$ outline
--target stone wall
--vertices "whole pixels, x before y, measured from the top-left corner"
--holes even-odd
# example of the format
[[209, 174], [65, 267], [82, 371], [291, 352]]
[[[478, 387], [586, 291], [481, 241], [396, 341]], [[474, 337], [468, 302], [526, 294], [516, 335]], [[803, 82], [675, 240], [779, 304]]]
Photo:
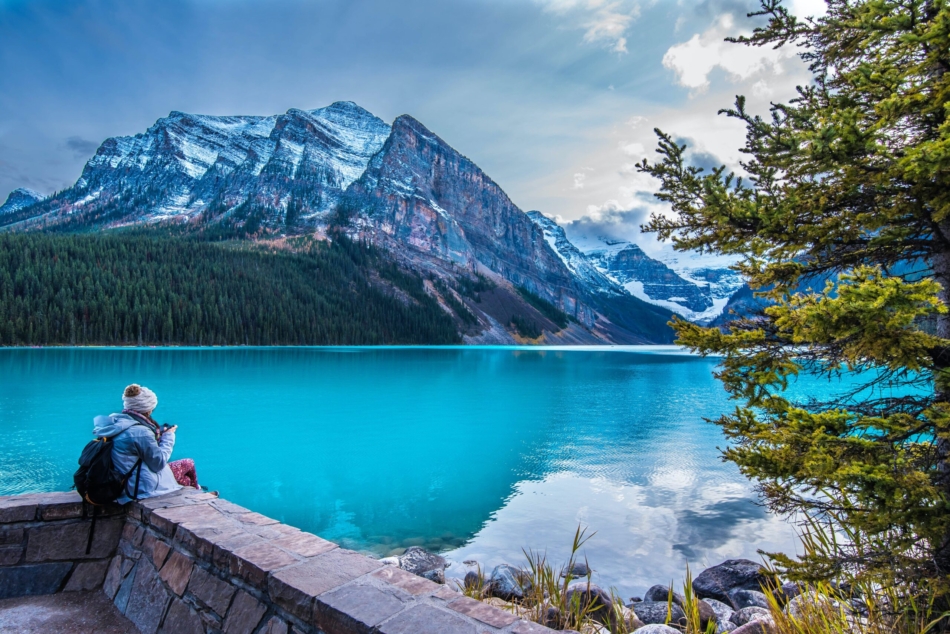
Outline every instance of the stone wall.
[[104, 509], [97, 520], [90, 554], [85, 553], [92, 520], [82, 518], [82, 505], [78, 494], [71, 492], [0, 497], [0, 599], [27, 595], [50, 594], [62, 591], [76, 591], [93, 590], [101, 587], [108, 567], [116, 551], [125, 519], [125, 509], [117, 506]]
[[[188, 634], [368, 634], [486, 634], [491, 633], [532, 634], [552, 631], [517, 618], [508, 612], [465, 597], [454, 590], [388, 565], [208, 494], [189, 489], [129, 505], [124, 516], [111, 515], [98, 521], [93, 552], [87, 559], [84, 552], [89, 520], [78, 519], [78, 496], [67, 494], [0, 498], [0, 592], [39, 593], [100, 588], [142, 632]], [[46, 579], [45, 585], [29, 580], [35, 577]], [[48, 566], [38, 576], [36, 566]]]

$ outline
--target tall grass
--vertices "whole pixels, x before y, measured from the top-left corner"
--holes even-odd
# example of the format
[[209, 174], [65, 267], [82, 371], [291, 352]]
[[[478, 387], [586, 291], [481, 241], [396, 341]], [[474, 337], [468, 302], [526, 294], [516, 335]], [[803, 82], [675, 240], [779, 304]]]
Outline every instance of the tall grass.
[[[798, 583], [799, 596], [789, 599], [782, 587], [777, 572], [767, 566], [770, 580], [761, 591], [766, 595], [773, 634], [937, 634], [949, 631], [950, 614], [935, 610], [937, 590], [929, 588], [899, 588], [880, 579], [874, 580], [840, 571], [835, 580]], [[610, 588], [610, 603], [606, 605], [591, 593], [593, 585], [590, 567], [586, 576], [575, 576], [574, 569], [579, 562], [581, 548], [593, 536], [579, 526], [575, 532], [568, 561], [557, 568], [548, 559], [546, 553], [523, 549], [528, 566], [520, 569], [523, 599], [508, 603], [492, 597], [481, 568], [477, 568], [476, 581], [461, 588], [468, 597], [490, 602], [513, 612], [520, 617], [558, 630], [571, 629], [586, 632], [607, 630], [612, 634], [630, 634], [640, 624], [631, 610], [626, 608], [616, 589]], [[700, 610], [700, 599], [693, 590], [691, 570], [687, 564], [680, 605], [686, 615], [685, 622], [671, 623], [674, 600], [672, 583], [667, 600], [667, 624], [687, 634], [715, 634], [717, 626], [713, 618], [703, 627]], [[816, 525], [805, 526], [801, 537], [806, 557], [827, 554], [829, 549], [840, 548], [839, 536], [829, 534]], [[577, 589], [569, 593], [573, 584]]]

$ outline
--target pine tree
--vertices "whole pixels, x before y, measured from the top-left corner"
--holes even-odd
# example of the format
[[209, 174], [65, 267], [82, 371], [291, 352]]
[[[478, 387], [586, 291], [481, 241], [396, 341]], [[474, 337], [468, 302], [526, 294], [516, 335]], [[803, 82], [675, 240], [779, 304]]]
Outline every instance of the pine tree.
[[[719, 377], [740, 406], [718, 421], [733, 442], [725, 456], [758, 481], [772, 509], [786, 513], [798, 512], [856, 537], [830, 555], [814, 555], [799, 561], [780, 556], [777, 561], [801, 578], [828, 578], [844, 571], [913, 588], [924, 582], [946, 593], [950, 562], [950, 147], [950, 7], [938, 0], [831, 0], [825, 17], [802, 21], [793, 16], [776, 0], [762, 0], [760, 12], [768, 24], [733, 42], [754, 46], [798, 45], [815, 78], [788, 104], [773, 104], [768, 119], [748, 113], [742, 96], [726, 114], [746, 125], [744, 180], [720, 167], [709, 173], [688, 164], [684, 147], [658, 129], [660, 162], [638, 167], [662, 181], [658, 197], [672, 206], [671, 217], [654, 216], [646, 227], [678, 247], [741, 256], [740, 270], [769, 305], [762, 313], [733, 321], [725, 331], [677, 322], [678, 340], [701, 353], [723, 355]], [[833, 376], [844, 371], [861, 380], [865, 389], [825, 402], [793, 402], [784, 390], [802, 372]]]

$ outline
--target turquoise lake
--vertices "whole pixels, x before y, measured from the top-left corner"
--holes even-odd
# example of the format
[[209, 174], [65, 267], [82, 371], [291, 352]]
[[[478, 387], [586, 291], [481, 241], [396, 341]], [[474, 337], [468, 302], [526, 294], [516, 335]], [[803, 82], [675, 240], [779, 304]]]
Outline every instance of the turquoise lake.
[[[599, 584], [633, 596], [654, 584], [682, 578], [687, 562], [694, 571], [732, 557], [760, 558], [756, 549], [796, 551], [795, 526], [767, 513], [736, 466], [721, 461], [719, 449], [726, 441], [716, 426], [703, 421], [733, 407], [712, 375], [716, 360], [691, 356], [673, 347], [550, 348], [456, 348], [0, 349], [0, 495], [68, 489], [81, 447], [91, 438], [92, 417], [121, 410], [120, 392], [133, 381], [158, 392], [157, 421], [180, 425], [173, 458], [194, 457], [201, 482], [230, 500], [352, 548], [384, 556], [414, 544], [443, 553], [452, 563], [448, 576], [463, 576], [471, 559], [488, 568], [503, 562], [524, 564], [523, 548], [547, 551], [550, 560], [563, 561], [578, 524], [595, 533], [584, 550]], [[802, 382], [795, 388], [810, 394], [828, 384]]]

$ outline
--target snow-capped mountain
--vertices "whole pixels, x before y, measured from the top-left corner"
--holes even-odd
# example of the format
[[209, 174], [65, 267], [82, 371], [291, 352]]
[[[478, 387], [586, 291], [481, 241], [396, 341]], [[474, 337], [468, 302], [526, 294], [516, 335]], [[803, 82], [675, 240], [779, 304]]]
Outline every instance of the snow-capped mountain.
[[[332, 212], [344, 190], [363, 173], [369, 161], [389, 136], [390, 126], [352, 102], [337, 102], [327, 107], [308, 111], [293, 109], [276, 116], [208, 116], [173, 112], [139, 135], [107, 139], [86, 166], [74, 187], [46, 202], [44, 222], [97, 223], [116, 225], [141, 222], [205, 220], [233, 215], [248, 216], [261, 209], [266, 221], [295, 222]], [[290, 207], [293, 218], [285, 216]]]
[[619, 295], [625, 292], [618, 281], [607, 276], [596, 267], [587, 256], [580, 251], [567, 237], [564, 229], [552, 219], [545, 216], [539, 211], [528, 211], [527, 216], [543, 230], [545, 239], [549, 245], [578, 279], [593, 291], [607, 295]]
[[[212, 237], [278, 239], [287, 235], [314, 234], [322, 239], [342, 232], [386, 249], [404, 266], [422, 275], [447, 311], [459, 316], [470, 342], [514, 343], [514, 317], [529, 318], [549, 332], [546, 341], [572, 343], [669, 343], [673, 336], [666, 323], [672, 313], [631, 296], [617, 281], [596, 267], [568, 241], [562, 229], [539, 214], [526, 215], [488, 175], [414, 118], [404, 114], [389, 125], [352, 102], [339, 102], [317, 110], [291, 110], [275, 116], [208, 116], [172, 112], [139, 135], [107, 139], [88, 163], [74, 186], [41, 201], [0, 215], [0, 227], [9, 230], [96, 230], [138, 225], [174, 225], [178, 230], [207, 232]], [[480, 292], [477, 300], [458, 291], [477, 276], [484, 276], [492, 290]], [[560, 326], [545, 315], [542, 299], [571, 318]], [[477, 325], [459, 313], [461, 303], [476, 317]]]
[[43, 200], [46, 197], [28, 188], [18, 188], [11, 192], [2, 206], [0, 206], [0, 215], [16, 212], [20, 210], [31, 206]]
[[663, 249], [650, 256], [638, 245], [628, 241], [601, 236], [573, 235], [572, 239], [577, 248], [597, 270], [636, 297], [653, 304], [671, 310], [692, 321], [707, 323], [721, 313], [729, 298], [744, 283], [739, 275], [727, 267], [732, 262], [726, 259], [713, 259], [699, 254], [677, 252], [670, 249]]

